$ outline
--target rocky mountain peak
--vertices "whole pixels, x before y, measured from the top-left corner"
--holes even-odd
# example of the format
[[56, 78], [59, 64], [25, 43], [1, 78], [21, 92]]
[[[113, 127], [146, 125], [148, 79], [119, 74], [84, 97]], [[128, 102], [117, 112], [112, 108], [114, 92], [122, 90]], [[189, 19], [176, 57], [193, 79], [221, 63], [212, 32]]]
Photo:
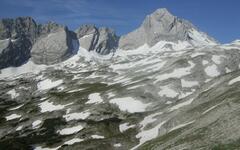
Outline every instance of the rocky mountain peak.
[[151, 16], [157, 19], [168, 18], [173, 18], [174, 16], [165, 8], [162, 8], [158, 9], [151, 14], [150, 16]]
[[171, 14], [167, 9], [163, 8], [159, 9], [158, 9], [151, 14], [146, 16], [146, 17], [140, 27], [126, 35], [125, 35], [120, 38], [119, 47], [122, 49], [135, 49], [146, 44], [151, 47], [161, 41], [177, 42], [180, 41], [187, 41], [194, 46], [197, 45], [202, 45], [210, 43], [215, 43], [215, 40], [208, 36], [204, 33], [199, 31], [196, 27], [189, 22], [183, 19], [181, 19]]

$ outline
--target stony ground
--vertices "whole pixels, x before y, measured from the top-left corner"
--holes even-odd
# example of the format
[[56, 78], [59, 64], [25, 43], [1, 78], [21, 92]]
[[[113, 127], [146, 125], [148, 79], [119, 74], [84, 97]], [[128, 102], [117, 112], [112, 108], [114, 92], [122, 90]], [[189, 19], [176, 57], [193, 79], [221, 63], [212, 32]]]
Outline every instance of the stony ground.
[[239, 69], [240, 61], [240, 43], [233, 43], [229, 45], [205, 47], [200, 49], [191, 49], [171, 50], [170, 46], [156, 50], [147, 50], [141, 49], [129, 52], [117, 52], [112, 59], [91, 61], [77, 55], [62, 63], [51, 66], [36, 66], [30, 62], [21, 67], [1, 70], [0, 91], [0, 149], [71, 149], [97, 149], [101, 150], [114, 149], [124, 150], [129, 149], [169, 149], [173, 150], [188, 149], [228, 149], [232, 150], [239, 149], [240, 132], [239, 127], [240, 121], [239, 96], [240, 73]]

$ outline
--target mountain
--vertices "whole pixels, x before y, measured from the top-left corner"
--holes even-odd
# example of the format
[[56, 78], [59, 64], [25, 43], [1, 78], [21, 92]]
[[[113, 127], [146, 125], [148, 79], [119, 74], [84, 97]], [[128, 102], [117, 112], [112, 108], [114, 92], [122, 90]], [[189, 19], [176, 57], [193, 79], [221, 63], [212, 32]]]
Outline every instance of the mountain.
[[[6, 68], [11, 66], [14, 67], [20, 66], [27, 62], [31, 58], [32, 61], [37, 64], [42, 64], [49, 65], [58, 63], [63, 61], [69, 58], [75, 54], [79, 48], [79, 44], [88, 51], [94, 51], [102, 55], [105, 55], [117, 49], [119, 37], [115, 34], [113, 30], [105, 27], [99, 28], [99, 29], [94, 26], [88, 25], [82, 26], [75, 32], [69, 30], [67, 26], [63, 26], [53, 22], [49, 22], [46, 24], [38, 24], [30, 17], [19, 17], [15, 19], [2, 19], [0, 22], [0, 64], [0, 69]], [[89, 35], [92, 29], [93, 31], [93, 35]]]
[[[37, 30], [37, 34], [31, 34], [29, 26], [23, 26], [21, 36], [28, 41], [30, 46], [25, 50], [30, 53], [28, 61], [17, 67], [4, 67], [0, 73], [0, 149], [13, 149], [40, 150], [44, 149], [75, 150], [87, 150], [91, 149], [108, 150], [116, 149], [123, 150], [129, 149], [150, 150], [177, 150], [181, 149], [188, 150], [210, 150], [225, 149], [234, 150], [240, 148], [240, 132], [239, 128], [240, 120], [240, 105], [239, 101], [240, 83], [240, 44], [239, 39], [228, 44], [220, 44], [206, 34], [199, 31], [191, 24], [170, 14], [166, 9], [159, 9], [147, 17], [141, 27], [124, 36], [119, 37], [109, 28], [99, 28], [93, 25], [83, 25], [74, 32], [63, 26], [52, 22], [42, 25], [34, 23], [30, 26]], [[0, 30], [3, 36], [0, 42], [1, 50], [11, 49], [14, 53], [6, 53], [9, 57], [13, 55], [12, 59], [16, 59], [19, 49], [8, 48], [8, 42], [15, 43], [13, 36], [16, 31], [15, 26]], [[135, 43], [133, 38], [139, 38]]]
[[189, 22], [183, 19], [179, 19], [179, 18], [174, 16], [166, 9], [159, 9], [154, 12], [146, 17], [142, 24], [139, 28], [128, 34], [121, 37], [119, 43], [120, 50], [121, 49], [135, 49], [145, 44], [149, 45], [151, 47], [158, 43], [160, 41], [169, 41], [173, 42], [186, 41], [190, 44], [194, 46], [203, 45], [213, 45], [217, 43], [214, 39], [210, 37], [206, 34], [199, 31]]
[[105, 27], [98, 28], [93, 25], [82, 25], [74, 32], [69, 30], [67, 26], [63, 26], [53, 22], [50, 22], [46, 24], [38, 24], [30, 17], [21, 17], [14, 19], [3, 19], [0, 23], [0, 34], [1, 44], [0, 55], [1, 69], [12, 66], [15, 67], [20, 66], [25, 63], [31, 58], [32, 61], [37, 64], [41, 64], [52, 65], [66, 60], [78, 52], [79, 47], [84, 50], [89, 52], [93, 55], [97, 54], [102, 55], [107, 55], [111, 53], [115, 53], [117, 49], [135, 49], [145, 45], [151, 48], [156, 45], [165, 43], [164, 46], [171, 48], [174, 44], [180, 46], [184, 45], [186, 47], [194, 47], [206, 45], [216, 45], [217, 43], [215, 40], [204, 33], [199, 31], [189, 22], [172, 15], [167, 9], [159, 9], [147, 16], [140, 27], [134, 31], [126, 35], [118, 37], [112, 29]]

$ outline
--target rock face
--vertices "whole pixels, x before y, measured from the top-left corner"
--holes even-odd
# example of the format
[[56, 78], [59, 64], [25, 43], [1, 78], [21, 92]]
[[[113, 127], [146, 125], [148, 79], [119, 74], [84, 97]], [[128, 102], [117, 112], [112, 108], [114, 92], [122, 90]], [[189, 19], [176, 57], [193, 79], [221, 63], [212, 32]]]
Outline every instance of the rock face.
[[[73, 33], [69, 31], [67, 27], [61, 28], [63, 27], [58, 27], [60, 28], [54, 28], [54, 31], [53, 31], [45, 36], [40, 37], [34, 45], [31, 51], [31, 58], [35, 64], [44, 64], [49, 65], [60, 62], [66, 59], [74, 53], [74, 46], [73, 44], [74, 40], [77, 40]], [[46, 34], [48, 31], [48, 29], [43, 31], [47, 31]]]
[[16, 40], [17, 41], [12, 41], [7, 39], [0, 42], [0, 69], [5, 68], [11, 66], [19, 66], [23, 64], [25, 62], [30, 58], [30, 51], [31, 43], [28, 38], [27, 40], [25, 37], [22, 37]]
[[79, 40], [80, 46], [85, 49], [89, 51], [94, 51], [102, 55], [105, 55], [110, 53], [111, 52], [116, 50], [118, 46], [118, 38], [113, 30], [108, 28], [102, 27], [104, 28], [98, 28], [93, 25], [84, 25], [75, 31]]
[[76, 34], [69, 30], [65, 27], [53, 22], [50, 22], [46, 24], [38, 24], [30, 17], [21, 17], [14, 19], [2, 19], [0, 22], [0, 69], [2, 69], [11, 66], [15, 66], [13, 67], [19, 66], [26, 62], [31, 57], [34, 62], [38, 64], [52, 64], [64, 60], [69, 57], [73, 52], [74, 54], [74, 49], [72, 43], [73, 39], [77, 40]]
[[34, 20], [32, 18], [28, 17], [18, 17], [20, 18], [12, 19], [2, 19], [0, 22], [0, 41], [1, 39], [0, 46], [0, 69], [11, 66], [19, 66], [25, 62], [30, 58], [30, 50], [35, 40], [38, 35], [38, 27]]
[[56, 32], [62, 29], [64, 29], [64, 26], [58, 24], [54, 22], [51, 21], [45, 24], [39, 24], [38, 27], [38, 35], [41, 36], [46, 36], [47, 34]]
[[[135, 49], [145, 44], [147, 44], [151, 47], [153, 46], [160, 41], [169, 41], [173, 42], [182, 41], [190, 41], [188, 42], [196, 41], [203, 44], [215, 43], [215, 40], [209, 37], [204, 33], [200, 33], [192, 24], [185, 20], [181, 19], [178, 18], [174, 16], [166, 9], [159, 9], [152, 13], [153, 14], [147, 16], [140, 27], [134, 31], [126, 35], [121, 37], [119, 43], [119, 48], [128, 50], [129, 49]], [[197, 33], [198, 35], [195, 34]], [[202, 37], [201, 39], [199, 38]]]
[[38, 26], [34, 20], [30, 17], [19, 17], [15, 19], [4, 19], [0, 20], [0, 40], [9, 39], [7, 38], [16, 39], [23, 37], [25, 37], [28, 39], [33, 43], [34, 39], [36, 39], [38, 35]]

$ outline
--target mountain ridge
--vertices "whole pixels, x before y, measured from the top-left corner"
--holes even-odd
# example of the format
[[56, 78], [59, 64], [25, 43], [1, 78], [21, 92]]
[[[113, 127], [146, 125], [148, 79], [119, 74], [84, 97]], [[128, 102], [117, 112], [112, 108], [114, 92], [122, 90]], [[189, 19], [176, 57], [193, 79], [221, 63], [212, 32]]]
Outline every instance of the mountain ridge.
[[[17, 62], [14, 60], [25, 60], [18, 56], [32, 55], [25, 63], [16, 67], [6, 67], [0, 71], [0, 149], [13, 149], [40, 150], [44, 149], [59, 150], [87, 150], [91, 149], [108, 150], [124, 150], [128, 149], [141, 150], [178, 150], [227, 149], [232, 150], [239, 149], [240, 132], [239, 128], [240, 120], [240, 103], [239, 99], [240, 87], [240, 44], [238, 40], [228, 44], [210, 44], [207, 37], [196, 30], [191, 30], [193, 26], [183, 24], [173, 16], [163, 13], [167, 10], [161, 10], [146, 20], [145, 27], [140, 28], [147, 37], [135, 44], [127, 43], [130, 50], [117, 48], [115, 44], [118, 37], [110, 30], [106, 28], [98, 28], [93, 25], [84, 25], [74, 33], [64, 26], [60, 26], [51, 22], [43, 27], [37, 40], [33, 40], [35, 32], [21, 26], [29, 26], [28, 22], [22, 21], [17, 23], [21, 28], [8, 31], [17, 39], [10, 39], [0, 40], [0, 56], [10, 62]], [[169, 38], [159, 40], [159, 32], [156, 37], [154, 33], [159, 26], [163, 35], [169, 34]], [[24, 51], [22, 46], [26, 46], [28, 51]], [[131, 50], [132, 45], [138, 47]], [[162, 25], [161, 20], [166, 20]], [[186, 39], [182, 42], [179, 38]]]
[[[105, 27], [101, 27], [99, 28], [94, 25], [83, 25], [74, 31], [68, 29], [63, 36], [66, 37], [61, 39], [61, 47], [60, 45], [53, 47], [55, 38], [46, 35], [57, 34], [55, 37], [61, 37], [60, 29], [61, 30], [68, 27], [51, 21], [46, 24], [39, 24], [30, 17], [19, 17], [15, 19], [2, 19], [0, 23], [0, 36], [1, 40], [11, 38], [13, 42], [17, 38], [23, 37], [29, 40], [28, 48], [23, 48], [20, 54], [17, 49], [12, 48], [3, 50], [0, 50], [6, 54], [0, 54], [0, 62], [2, 61], [4, 65], [0, 65], [1, 69], [11, 66], [18, 66], [26, 62], [30, 58], [38, 64], [52, 64], [60, 62], [70, 58], [74, 53], [70, 51], [78, 51], [74, 49], [78, 46], [89, 51], [93, 51], [101, 55], [107, 55], [114, 52], [119, 49], [125, 50], [138, 48], [146, 44], [151, 47], [162, 41], [171, 42], [175, 43], [180, 41], [187, 42], [189, 46], [197, 46], [218, 44], [218, 42], [203, 32], [198, 31], [198, 29], [189, 22], [172, 15], [166, 8], [160, 8], [155, 11], [146, 17], [140, 27], [126, 35], [118, 36], [112, 29]], [[19, 63], [15, 65], [11, 62], [16, 62], [15, 58], [10, 56], [11, 54], [15, 54], [19, 56]], [[47, 41], [52, 43], [47, 46], [43, 47]], [[59, 56], [53, 57], [52, 53], [59, 54]], [[38, 40], [45, 41], [37, 45]], [[20, 47], [23, 42], [18, 43], [17, 47]], [[62, 51], [58, 48], [67, 47]], [[45, 49], [44, 54], [39, 49]], [[22, 45], [27, 45], [26, 43]]]

